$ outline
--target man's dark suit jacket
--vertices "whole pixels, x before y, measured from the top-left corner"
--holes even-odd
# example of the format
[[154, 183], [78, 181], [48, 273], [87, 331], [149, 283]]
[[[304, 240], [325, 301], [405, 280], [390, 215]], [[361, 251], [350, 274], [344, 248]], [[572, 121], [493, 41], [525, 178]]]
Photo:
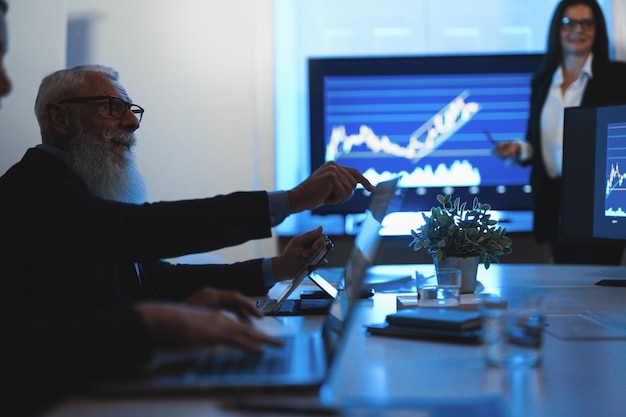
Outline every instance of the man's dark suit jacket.
[[[262, 280], [262, 263], [260, 259], [228, 265], [170, 265], [160, 259], [207, 251], [271, 235], [267, 193], [263, 192], [237, 193], [205, 199], [137, 205], [102, 200], [91, 195], [82, 182], [61, 160], [49, 153], [36, 148], [29, 149], [23, 159], [0, 178], [0, 316], [1, 333], [0, 362], [2, 375], [22, 378], [12, 382], [16, 393], [5, 392], [7, 398], [52, 398], [68, 384], [75, 386], [85, 380], [104, 373], [128, 370], [150, 356], [155, 344], [148, 329], [130, 307], [134, 301], [155, 299], [180, 300], [204, 286], [239, 290], [249, 295], [261, 295], [267, 292]], [[32, 392], [19, 389], [31, 386]]]
[[[533, 81], [530, 103], [530, 109], [527, 127], [526, 140], [533, 146], [534, 152], [530, 182], [533, 190], [534, 210], [533, 230], [538, 241], [557, 240], [559, 231], [559, 218], [561, 185], [561, 179], [553, 180], [547, 175], [544, 161], [541, 155], [540, 130], [540, 122], [541, 114], [552, 80], [552, 74], [547, 74], [542, 78], [538, 78]], [[581, 106], [626, 103], [626, 63], [616, 62], [602, 64], [594, 62], [592, 68], [593, 78], [589, 80], [582, 99]]]
[[91, 195], [82, 182], [61, 160], [47, 152], [31, 148], [21, 161], [10, 169], [0, 180], [1, 233], [0, 242], [3, 276], [0, 280], [0, 290], [22, 314], [38, 316], [37, 310], [52, 315], [106, 308], [144, 299], [181, 300], [204, 286], [239, 290], [249, 295], [264, 295], [268, 289], [263, 285], [261, 259], [229, 265], [172, 265], [159, 260], [191, 253], [204, 252], [271, 235], [267, 193], [263, 192], [239, 193], [204, 199], [136, 205], [104, 200]]

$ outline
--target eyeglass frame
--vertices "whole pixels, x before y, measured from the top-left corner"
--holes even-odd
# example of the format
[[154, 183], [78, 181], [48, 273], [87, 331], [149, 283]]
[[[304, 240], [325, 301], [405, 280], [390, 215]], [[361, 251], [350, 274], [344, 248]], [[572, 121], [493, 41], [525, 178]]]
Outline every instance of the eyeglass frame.
[[587, 31], [595, 29], [595, 19], [591, 18], [580, 19], [580, 20], [567, 17], [563, 17], [561, 20], [561, 28], [567, 30], [573, 30], [577, 27], [580, 27], [581, 30]]
[[[127, 111], [130, 110], [134, 114], [140, 124], [145, 110], [141, 106], [126, 101], [118, 97], [112, 96], [86, 96], [84, 97], [73, 97], [62, 99], [58, 101], [59, 104], [72, 103], [85, 103], [93, 101], [104, 100], [108, 100], [109, 109], [109, 113], [111, 117], [118, 120], [123, 118]], [[112, 104], [114, 100], [118, 100], [125, 104], [124, 112], [117, 118], [113, 113], [113, 106]]]

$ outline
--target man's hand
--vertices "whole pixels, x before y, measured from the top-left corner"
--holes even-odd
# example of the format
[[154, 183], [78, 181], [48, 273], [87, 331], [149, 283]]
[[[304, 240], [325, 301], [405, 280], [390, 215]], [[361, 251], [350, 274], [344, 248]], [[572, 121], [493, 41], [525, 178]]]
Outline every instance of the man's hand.
[[184, 301], [186, 305], [230, 311], [237, 315], [240, 320], [249, 321], [250, 316], [257, 317], [261, 317], [262, 315], [254, 304], [247, 298], [238, 292], [219, 290], [204, 288], [199, 291]]
[[346, 201], [351, 197], [356, 185], [360, 183], [369, 191], [373, 191], [374, 188], [368, 180], [356, 170], [352, 168], [341, 166], [332, 161], [324, 164], [314, 172], [303, 182], [295, 188], [287, 192], [290, 213], [295, 213], [316, 208], [324, 204], [340, 204]]
[[177, 348], [187, 348], [218, 344], [225, 344], [236, 345], [251, 351], [261, 351], [263, 343], [279, 346], [282, 342], [263, 333], [254, 328], [250, 323], [235, 320], [218, 311], [204, 308], [179, 304], [153, 303], [143, 303], [136, 305], [135, 309], [151, 329], [156, 339], [162, 347]]
[[277, 279], [279, 280], [294, 278], [304, 265], [310, 262], [317, 250], [324, 246], [326, 239], [326, 235], [322, 233], [322, 228], [321, 226], [313, 230], [298, 236], [293, 237], [284, 249], [281, 255], [272, 259], [272, 266]]

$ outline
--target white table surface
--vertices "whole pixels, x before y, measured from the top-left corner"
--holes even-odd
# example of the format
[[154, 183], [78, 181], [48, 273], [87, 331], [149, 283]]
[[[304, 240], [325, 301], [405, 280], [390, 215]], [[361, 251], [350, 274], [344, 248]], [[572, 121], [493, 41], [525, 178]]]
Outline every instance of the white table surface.
[[[419, 411], [422, 404], [466, 404], [494, 397], [501, 401], [511, 417], [556, 416], [626, 416], [626, 339], [575, 341], [559, 339], [548, 334], [544, 337], [543, 362], [540, 367], [524, 370], [505, 370], [485, 366], [483, 347], [429, 341], [370, 336], [363, 330], [366, 323], [384, 321], [386, 314], [395, 311], [395, 294], [377, 293], [373, 300], [361, 302], [346, 336], [345, 343], [321, 391], [324, 404], [339, 406], [352, 403], [377, 404], [390, 409], [395, 404], [407, 404], [397, 415], [430, 416], [435, 414]], [[592, 311], [609, 318], [612, 324], [626, 328], [626, 288], [598, 287], [592, 284], [603, 278], [626, 279], [626, 267], [612, 267], [533, 265], [492, 265], [489, 271], [480, 266], [478, 278], [485, 287], [484, 292], [505, 292], [519, 286], [540, 288], [546, 293], [548, 314], [573, 314]], [[46, 413], [46, 417], [153, 416], [276, 416], [276, 411], [263, 406], [255, 410], [227, 408], [222, 396], [208, 395], [189, 397], [129, 398], [110, 398], [106, 399], [74, 397]], [[298, 331], [298, 328], [319, 325], [320, 318], [265, 318], [258, 325], [271, 333]], [[317, 392], [307, 393], [274, 393], [265, 395], [269, 404], [278, 403], [287, 398], [310, 408], [318, 405]], [[429, 266], [402, 265], [398, 266], [384, 266], [378, 271], [413, 275], [415, 269]], [[393, 412], [377, 412], [370, 410], [370, 414], [354, 414], [348, 411], [346, 415], [396, 416]], [[281, 415], [298, 416], [312, 415], [295, 410]], [[241, 393], [240, 400], [246, 399], [246, 393]]]
[[[540, 367], [523, 370], [506, 370], [485, 366], [483, 345], [475, 346], [374, 336], [366, 335], [364, 324], [384, 321], [386, 314], [395, 311], [395, 294], [379, 294], [373, 301], [361, 303], [359, 315], [351, 327], [346, 344], [322, 392], [324, 401], [331, 404], [346, 404], [362, 402], [383, 403], [413, 399], [455, 401], [492, 396], [501, 397], [509, 409], [511, 417], [552, 416], [626, 416], [626, 337], [614, 340], [563, 340], [545, 333], [543, 349], [543, 362]], [[546, 297], [549, 324], [551, 316], [564, 314], [595, 313], [607, 318], [614, 325], [626, 330], [626, 288], [593, 286], [601, 278], [626, 278], [626, 269], [622, 267], [604, 267], [537, 265], [494, 265], [488, 270], [479, 270], [478, 278], [485, 286], [485, 292], [507, 293], [517, 287], [541, 288]]]

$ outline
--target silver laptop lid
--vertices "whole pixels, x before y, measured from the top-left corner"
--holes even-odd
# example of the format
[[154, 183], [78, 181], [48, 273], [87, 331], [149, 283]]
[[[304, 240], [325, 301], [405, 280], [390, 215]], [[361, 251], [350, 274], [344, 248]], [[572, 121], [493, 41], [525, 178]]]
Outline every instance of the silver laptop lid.
[[374, 263], [380, 244], [380, 232], [384, 217], [389, 213], [398, 210], [402, 201], [401, 193], [397, 186], [400, 176], [390, 180], [379, 183], [372, 192], [370, 202], [363, 221], [354, 241], [354, 245], [346, 265], [343, 284], [346, 289], [350, 306], [359, 298], [359, 294], [367, 268]]
[[386, 214], [398, 210], [402, 200], [401, 192], [396, 188], [400, 177], [388, 181], [379, 183], [372, 193], [370, 202], [364, 221], [355, 238], [355, 243], [347, 262], [343, 276], [338, 285], [338, 294], [331, 306], [323, 327], [323, 339], [327, 356], [330, 363], [334, 360], [342, 346], [344, 333], [352, 317], [356, 301], [360, 300], [359, 295], [365, 275], [366, 270], [374, 261], [380, 245], [380, 230], [382, 226], [382, 221]]

